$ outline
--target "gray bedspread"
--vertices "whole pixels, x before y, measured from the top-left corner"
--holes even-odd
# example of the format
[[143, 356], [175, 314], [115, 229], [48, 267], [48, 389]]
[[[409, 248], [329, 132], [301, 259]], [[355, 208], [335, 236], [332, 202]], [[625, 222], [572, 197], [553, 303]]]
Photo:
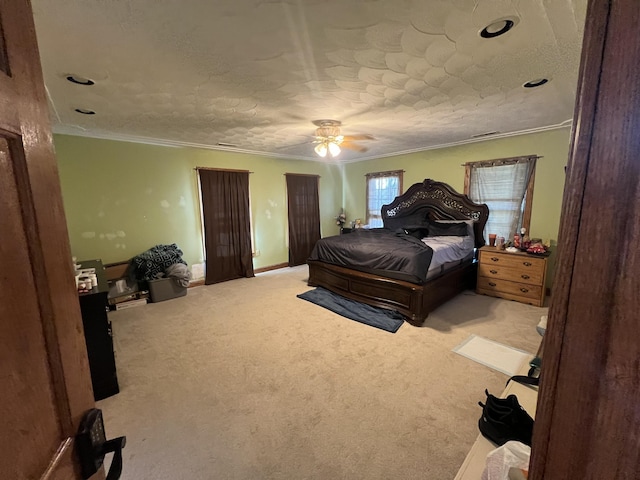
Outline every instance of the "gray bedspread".
[[396, 232], [382, 228], [380, 229], [357, 229], [348, 234], [326, 237], [319, 240], [314, 247], [309, 259], [346, 267], [366, 272], [420, 284], [426, 281], [426, 276], [433, 254], [433, 250], [420, 240], [401, 231]]

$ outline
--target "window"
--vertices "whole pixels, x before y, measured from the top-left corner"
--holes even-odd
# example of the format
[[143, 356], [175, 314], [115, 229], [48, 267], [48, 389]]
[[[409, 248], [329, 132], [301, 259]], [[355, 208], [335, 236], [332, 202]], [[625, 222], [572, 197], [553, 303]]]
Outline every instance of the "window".
[[479, 162], [472, 162], [465, 164], [465, 193], [472, 200], [479, 203], [486, 203], [489, 208], [489, 217], [485, 229], [485, 239], [488, 233], [494, 233], [509, 240], [524, 227], [529, 232], [536, 160], [536, 155]]
[[370, 228], [384, 227], [381, 214], [381, 207], [392, 202], [402, 191], [402, 182], [403, 170], [380, 172], [366, 174], [367, 190], [367, 200], [366, 223]]

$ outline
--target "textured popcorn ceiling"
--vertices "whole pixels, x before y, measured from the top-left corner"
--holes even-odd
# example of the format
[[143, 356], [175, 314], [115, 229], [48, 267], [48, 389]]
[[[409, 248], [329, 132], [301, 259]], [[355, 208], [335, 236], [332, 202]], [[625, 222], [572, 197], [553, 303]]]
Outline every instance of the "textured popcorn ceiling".
[[[358, 142], [370, 149], [365, 153], [344, 150], [338, 160], [351, 161], [467, 141], [473, 136], [496, 130], [502, 134], [556, 126], [570, 121], [574, 105], [586, 0], [214, 0], [32, 0], [46, 85], [49, 93], [54, 131], [89, 136], [217, 147], [221, 144], [232, 144], [239, 150], [288, 157], [318, 159], [313, 152], [314, 119], [342, 120], [342, 134], [372, 134], [376, 139]], [[517, 17], [516, 27], [504, 35], [490, 40], [479, 37], [479, 30], [496, 20], [507, 17]], [[70, 73], [95, 80], [94, 86], [75, 85], [64, 79]], [[523, 83], [543, 77], [551, 81], [535, 89], [523, 89]], [[94, 109], [95, 115], [80, 115], [74, 108]]]

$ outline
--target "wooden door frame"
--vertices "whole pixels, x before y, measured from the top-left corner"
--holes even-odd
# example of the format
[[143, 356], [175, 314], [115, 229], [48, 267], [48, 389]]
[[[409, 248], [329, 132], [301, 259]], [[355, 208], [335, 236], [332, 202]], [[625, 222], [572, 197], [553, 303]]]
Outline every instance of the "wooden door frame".
[[[31, 264], [24, 266], [32, 271], [41, 319], [61, 437], [58, 445], [51, 445], [50, 458], [66, 465], [61, 472], [51, 469], [49, 478], [71, 478], [74, 462], [71, 458], [73, 450], [73, 439], [84, 413], [95, 405], [93, 397], [81, 317], [74, 277], [74, 273], [56, 161], [53, 148], [47, 100], [36, 40], [34, 21], [29, 1], [0, 0], [0, 10], [2, 14], [7, 58], [11, 75], [0, 74], [0, 106], [6, 113], [0, 121], [0, 129], [8, 140], [15, 170], [15, 180], [20, 192], [20, 203]], [[20, 304], [22, 298], [15, 298], [16, 305]]]
[[558, 257], [547, 329], [544, 340], [544, 356], [531, 459], [530, 480], [636, 478], [640, 467], [640, 413], [636, 404], [640, 390], [639, 343], [637, 339], [638, 274], [640, 265], [636, 251], [640, 235], [638, 179], [640, 175], [640, 99], [635, 95], [640, 62], [637, 27], [640, 16], [637, 0], [591, 0], [587, 12], [580, 73], [558, 245]]

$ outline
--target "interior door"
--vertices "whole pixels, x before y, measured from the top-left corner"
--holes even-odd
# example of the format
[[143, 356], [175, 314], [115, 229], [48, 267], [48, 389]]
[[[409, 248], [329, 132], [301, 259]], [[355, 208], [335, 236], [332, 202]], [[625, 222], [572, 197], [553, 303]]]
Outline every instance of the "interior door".
[[84, 413], [94, 406], [79, 306], [75, 289], [71, 256], [56, 165], [52, 147], [47, 105], [29, 0], [0, 0], [0, 206], [0, 372], [0, 479], [65, 479], [80, 478], [74, 451], [74, 437]]

